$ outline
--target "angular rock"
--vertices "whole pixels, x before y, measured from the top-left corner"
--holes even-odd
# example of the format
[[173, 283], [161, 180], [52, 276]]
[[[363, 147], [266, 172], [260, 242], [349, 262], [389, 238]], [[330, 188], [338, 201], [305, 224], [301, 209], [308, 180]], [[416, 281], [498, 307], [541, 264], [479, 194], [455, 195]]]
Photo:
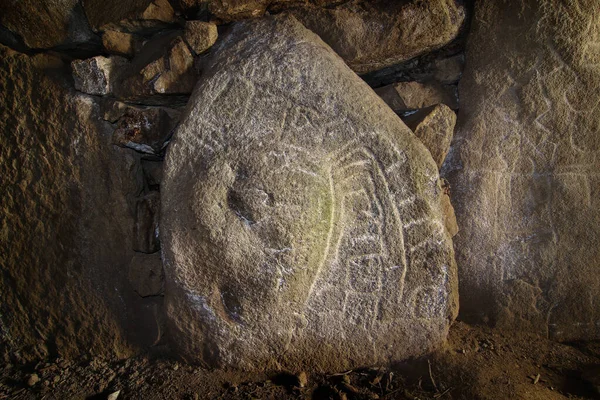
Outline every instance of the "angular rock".
[[428, 149], [440, 169], [449, 151], [451, 142], [454, 134], [454, 129], [456, 122], [456, 113], [444, 104], [440, 104], [431, 108], [421, 110], [403, 119], [406, 125], [412, 129], [415, 134]]
[[280, 17], [235, 23], [229, 36], [215, 49], [188, 109], [168, 149], [161, 195], [162, 206], [161, 231], [166, 280], [165, 298], [172, 344], [181, 357], [214, 365], [250, 369], [288, 368], [294, 370], [336, 370], [397, 360], [426, 353], [444, 342], [450, 322], [456, 313], [456, 277], [452, 243], [444, 227], [437, 167], [427, 150], [393, 112], [357, 77], [325, 43], [293, 18]]
[[138, 32], [161, 29], [176, 21], [174, 11], [168, 0], [130, 0], [126, 1], [114, 0], [83, 0], [83, 6], [90, 24], [94, 30], [98, 31], [115, 30], [119, 31]]
[[425, 83], [415, 82], [400, 82], [375, 89], [375, 92], [397, 113], [403, 113], [433, 106], [437, 104], [444, 104], [453, 109], [458, 109], [458, 95], [456, 86], [450, 85], [442, 85], [436, 82]]
[[76, 89], [88, 94], [99, 95], [104, 95], [112, 92], [115, 83], [119, 78], [121, 70], [126, 63], [126, 59], [119, 57], [109, 57], [97, 56], [92, 58], [83, 60], [74, 60], [71, 64], [73, 71], [73, 76]]
[[186, 21], [184, 39], [192, 51], [196, 54], [201, 54], [213, 46], [218, 37], [217, 27], [214, 23], [210, 23], [199, 21]]
[[600, 27], [597, 20], [600, 6], [594, 1], [550, 2], [524, 0], [509, 8], [494, 2], [476, 2], [467, 49], [466, 69], [460, 83], [461, 105], [454, 145], [444, 171], [452, 186], [454, 203], [461, 231], [456, 237], [457, 258], [461, 272], [461, 308], [464, 318], [477, 321], [487, 320], [501, 328], [532, 331], [559, 340], [600, 339], [600, 190], [600, 138], [599, 134], [600, 109], [596, 106], [600, 84], [600, 54], [597, 50]]
[[0, 24], [18, 35], [27, 47], [36, 49], [41, 48], [45, 49], [60, 46], [67, 46], [82, 45], [96, 40], [87, 22], [86, 17], [77, 0], [46, 1], [42, 3], [36, 0], [20, 0], [18, 1], [6, 1], [0, 2]]
[[136, 254], [132, 259], [129, 268], [129, 280], [136, 293], [143, 297], [162, 295], [164, 287], [164, 280], [163, 263], [159, 252], [152, 254]]
[[160, 154], [164, 148], [179, 120], [180, 114], [178, 111], [162, 107], [141, 108], [135, 107], [127, 107], [125, 112], [118, 122], [118, 126], [113, 135], [113, 142], [118, 145], [131, 148], [144, 153], [153, 154]]
[[127, 269], [131, 256], [133, 220], [127, 200], [136, 193], [133, 174], [137, 162], [131, 153], [110, 144], [111, 125], [101, 119], [100, 110], [90, 96], [84, 96], [70, 88], [66, 66], [44, 54], [29, 57], [0, 46], [0, 175], [3, 179], [0, 194], [0, 252], [1, 256], [0, 291], [0, 342], [4, 341], [26, 362], [48, 357], [78, 358], [85, 353], [105, 357], [128, 357], [141, 347], [136, 336], [146, 328], [138, 321], [139, 296], [132, 292], [127, 279]]
[[194, 58], [188, 47], [182, 38], [177, 38], [171, 45], [167, 53], [162, 57], [149, 64], [141, 70], [140, 74], [142, 75], [144, 84], [148, 85], [155, 93], [164, 94], [186, 94], [191, 93], [196, 81], [196, 74], [194, 70]]
[[354, 71], [361, 74], [378, 70], [393, 65], [439, 48], [449, 43], [457, 36], [465, 18], [465, 9], [454, 0], [431, 0], [429, 1], [389, 2], [383, 1], [365, 2], [358, 5], [353, 2], [348, 2], [336, 8], [304, 7], [290, 10], [306, 27], [316, 33], [339, 54]]
[[142, 47], [142, 39], [138, 36], [134, 34], [123, 32], [109, 30], [102, 33], [102, 42], [104, 47], [108, 53], [128, 57], [133, 57], [137, 51]]
[[134, 228], [134, 237], [133, 250], [140, 252], [149, 254], [158, 252], [160, 248], [159, 233], [158, 228], [159, 224], [160, 196], [158, 192], [152, 191], [136, 201], [135, 221]]

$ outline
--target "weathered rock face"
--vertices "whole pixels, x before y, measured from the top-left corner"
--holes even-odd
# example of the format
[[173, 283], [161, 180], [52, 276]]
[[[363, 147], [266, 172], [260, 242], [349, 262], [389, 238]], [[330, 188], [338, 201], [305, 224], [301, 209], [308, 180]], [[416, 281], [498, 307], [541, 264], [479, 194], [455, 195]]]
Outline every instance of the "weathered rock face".
[[133, 218], [127, 199], [137, 191], [133, 175], [139, 164], [131, 152], [111, 145], [111, 126], [100, 119], [98, 107], [88, 97], [69, 91], [55, 82], [54, 68], [62, 67], [59, 61], [41, 55], [31, 58], [0, 46], [0, 174], [2, 181], [0, 206], [0, 335], [24, 360], [48, 356], [76, 357], [84, 353], [108, 356], [126, 356], [132, 354], [144, 329], [139, 320], [144, 316], [142, 299], [128, 287], [127, 268], [133, 254], [132, 247]]
[[600, 39], [599, 8], [598, 2], [579, 0], [570, 3], [522, 0], [510, 2], [510, 6], [500, 2], [477, 2], [467, 52], [466, 71], [460, 84], [461, 108], [452, 159], [447, 168], [461, 230], [456, 238], [457, 259], [461, 273], [461, 308], [465, 316], [481, 320], [486, 318], [500, 326], [534, 331], [564, 340], [600, 337], [600, 214], [599, 135], [600, 111], [596, 105], [600, 83], [600, 54], [596, 49]]
[[296, 368], [308, 365], [318, 369], [336, 370], [421, 355], [442, 343], [456, 311], [455, 275], [452, 245], [443, 224], [437, 168], [428, 151], [374, 92], [352, 72], [330, 48], [293, 18], [274, 18], [236, 24], [215, 52], [192, 98], [190, 106], [168, 149], [161, 191], [161, 240], [165, 263], [166, 285], [165, 298], [173, 344], [183, 358], [247, 369]]
[[18, 1], [4, 1], [0, 3], [0, 24], [19, 36], [28, 48], [50, 48], [62, 45], [69, 45], [80, 44], [95, 40], [82, 8], [77, 0], [60, 0], [46, 1], [42, 4], [36, 0], [22, 0]]
[[102, 31], [107, 30], [113, 30], [134, 32], [139, 31], [158, 29], [162, 28], [176, 21], [174, 11], [168, 0], [130, 0], [126, 1], [112, 0], [83, 0], [83, 6], [89, 22], [93, 29]]
[[437, 49], [450, 42], [457, 36], [465, 18], [465, 10], [454, 0], [432, 0], [428, 1], [394, 2], [377, 0], [370, 2], [359, 3], [352, 1], [335, 8], [305, 7], [290, 10], [306, 27], [316, 33], [340, 55], [355, 72], [362, 74], [381, 69], [412, 58], [429, 51]]

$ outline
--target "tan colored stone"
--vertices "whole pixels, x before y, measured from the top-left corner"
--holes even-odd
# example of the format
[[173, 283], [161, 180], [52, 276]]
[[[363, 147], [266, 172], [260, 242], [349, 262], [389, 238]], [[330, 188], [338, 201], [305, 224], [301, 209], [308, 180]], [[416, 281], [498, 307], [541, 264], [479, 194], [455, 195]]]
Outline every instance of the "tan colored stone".
[[407, 126], [411, 128], [415, 134], [428, 149], [440, 169], [449, 151], [451, 142], [454, 134], [454, 129], [456, 122], [456, 113], [444, 104], [440, 104], [430, 108], [421, 110], [403, 119]]
[[452, 243], [444, 226], [438, 170], [428, 151], [402, 122], [328, 46], [293, 18], [282, 16], [238, 23], [212, 53], [183, 120], [168, 148], [161, 194], [161, 243], [165, 264], [166, 286], [165, 296], [172, 344], [181, 358], [243, 369], [341, 370], [362, 365], [377, 365], [426, 353], [442, 344], [457, 310], [456, 284]]
[[425, 83], [413, 82], [400, 82], [375, 89], [375, 91], [395, 112], [400, 113], [416, 110], [433, 106], [439, 104], [444, 104], [453, 109], [458, 109], [458, 102], [456, 86], [450, 85], [443, 85], [436, 82]]
[[102, 38], [102, 42], [104, 47], [108, 53], [128, 57], [133, 57], [137, 51], [141, 48], [142, 42], [141, 38], [133, 34], [123, 32], [108, 30], [103, 33]]
[[355, 72], [362, 74], [385, 68], [439, 48], [450, 42], [457, 36], [465, 18], [465, 9], [454, 0], [428, 0], [430, 1], [386, 2], [364, 2], [357, 6], [354, 2], [348, 2], [334, 8], [326, 8], [306, 6], [290, 10], [306, 27], [316, 33], [340, 55]]
[[456, 218], [455, 212], [450, 199], [449, 195], [445, 194], [442, 197], [442, 206], [444, 217], [444, 225], [451, 237], [456, 236], [459, 231], [459, 229]]
[[177, 38], [172, 44], [167, 54], [143, 68], [140, 73], [143, 77], [144, 84], [148, 84], [155, 93], [164, 94], [182, 94], [191, 93], [196, 81], [196, 75], [194, 69], [194, 58], [188, 47], [185, 43], [182, 38]]
[[83, 6], [86, 14], [92, 28], [98, 31], [113, 30], [125, 30], [130, 32], [143, 31], [149, 29], [159, 29], [175, 22], [175, 14], [173, 9], [168, 0], [129, 0], [125, 1], [117, 0], [83, 0]]
[[213, 23], [208, 23], [200, 21], [187, 21], [185, 27], [184, 39], [195, 54], [201, 54], [213, 46], [218, 37], [217, 26]]
[[460, 83], [461, 105], [454, 147], [445, 165], [445, 173], [452, 185], [454, 203], [461, 231], [455, 238], [461, 276], [461, 309], [464, 318], [477, 321], [488, 320], [501, 328], [532, 331], [559, 340], [600, 339], [600, 177], [598, 173], [600, 162], [600, 110], [597, 106], [600, 83], [600, 53], [597, 49], [600, 41], [600, 2], [587, 0], [566, 2], [527, 0], [515, 0], [509, 5], [496, 2], [477, 2], [466, 52], [466, 69]]

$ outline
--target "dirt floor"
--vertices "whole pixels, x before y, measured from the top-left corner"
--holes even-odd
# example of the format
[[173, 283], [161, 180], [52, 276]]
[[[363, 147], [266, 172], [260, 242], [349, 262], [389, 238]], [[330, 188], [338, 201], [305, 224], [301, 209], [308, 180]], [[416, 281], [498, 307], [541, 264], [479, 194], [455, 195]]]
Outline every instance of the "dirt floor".
[[561, 344], [531, 335], [504, 334], [489, 328], [471, 326], [458, 322], [452, 328], [448, 345], [430, 357], [390, 366], [343, 371], [328, 375], [314, 374], [309, 371], [301, 375], [250, 376], [232, 372], [213, 371], [169, 361], [140, 358], [118, 361], [90, 359], [73, 362], [58, 359], [52, 362], [26, 366], [3, 365], [0, 369], [0, 399], [281, 399], [521, 399], [600, 399], [600, 342], [571, 343]]

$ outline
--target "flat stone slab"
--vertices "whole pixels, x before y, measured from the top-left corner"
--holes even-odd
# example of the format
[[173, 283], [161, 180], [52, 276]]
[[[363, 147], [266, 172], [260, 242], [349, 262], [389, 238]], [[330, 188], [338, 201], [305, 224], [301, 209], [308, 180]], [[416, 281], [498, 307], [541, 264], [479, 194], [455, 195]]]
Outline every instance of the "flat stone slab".
[[385, 103], [344, 64], [343, 60], [315, 35], [290, 16], [235, 23], [209, 61], [180, 126], [168, 148], [161, 192], [161, 239], [165, 261], [166, 289], [165, 294], [171, 342], [181, 357], [217, 366], [247, 369], [311, 368], [319, 370], [337, 370], [419, 356], [441, 345], [457, 310], [456, 275], [452, 244], [443, 222], [438, 168], [428, 151]]

